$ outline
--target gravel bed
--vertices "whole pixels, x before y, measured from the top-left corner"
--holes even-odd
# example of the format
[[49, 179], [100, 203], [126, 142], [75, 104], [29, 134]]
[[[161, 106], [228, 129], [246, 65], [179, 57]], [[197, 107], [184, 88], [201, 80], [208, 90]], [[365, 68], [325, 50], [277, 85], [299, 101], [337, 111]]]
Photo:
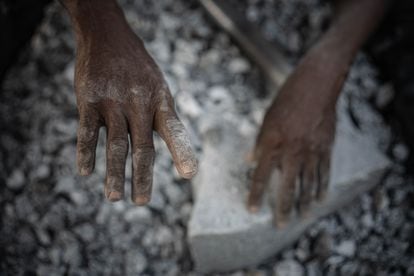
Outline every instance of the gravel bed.
[[[74, 40], [67, 14], [57, 2], [48, 7], [45, 19], [30, 43], [4, 81], [0, 95], [0, 125], [2, 130], [0, 138], [0, 212], [0, 274], [9, 275], [196, 275], [186, 241], [186, 228], [193, 205], [190, 183], [180, 178], [173, 167], [167, 148], [159, 138], [155, 139], [157, 153], [152, 202], [147, 206], [138, 208], [131, 203], [128, 183], [125, 200], [117, 203], [108, 203], [103, 197], [103, 183], [105, 171], [105, 130], [102, 129], [98, 147], [95, 173], [89, 177], [77, 177], [75, 165], [77, 114], [73, 90]], [[145, 41], [147, 47], [163, 70], [177, 103], [177, 108], [190, 134], [198, 154], [202, 154], [202, 126], [209, 113], [231, 108], [238, 117], [254, 115], [256, 125], [265, 111], [250, 104], [253, 98], [265, 100], [272, 95], [258, 69], [243, 54], [230, 38], [213, 24], [196, 1], [173, 0], [154, 1], [134, 0], [121, 0], [121, 4], [132, 27]], [[257, 267], [236, 271], [227, 275], [414, 275], [414, 247], [412, 241], [414, 234], [414, 186], [401, 165], [407, 156], [405, 145], [394, 139], [379, 145], [395, 162], [394, 168], [385, 176], [382, 184], [371, 193], [363, 195], [349, 207], [322, 220], [313, 227], [293, 246]], [[331, 12], [330, 7], [316, 0], [250, 0], [241, 6], [249, 20], [260, 25], [267, 38], [282, 44], [293, 63], [317, 37], [326, 26]], [[355, 99], [370, 100], [379, 107], [385, 105], [393, 95], [390, 86], [379, 82], [378, 73], [365, 55], [360, 54], [354, 64], [345, 88], [350, 90], [355, 85], [364, 87], [365, 95], [354, 95]], [[131, 175], [131, 163], [128, 159], [127, 184]]]

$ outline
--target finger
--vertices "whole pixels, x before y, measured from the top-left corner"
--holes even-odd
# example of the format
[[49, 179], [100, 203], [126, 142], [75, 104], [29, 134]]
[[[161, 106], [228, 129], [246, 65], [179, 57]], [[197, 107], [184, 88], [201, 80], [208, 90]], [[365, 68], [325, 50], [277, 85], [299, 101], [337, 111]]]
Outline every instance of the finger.
[[264, 191], [269, 181], [270, 176], [273, 169], [273, 165], [272, 158], [271, 154], [266, 154], [261, 157], [253, 175], [252, 184], [248, 197], [248, 203], [247, 201], [248, 210], [253, 213], [258, 211], [260, 206]]
[[102, 124], [99, 115], [97, 111], [92, 109], [81, 109], [81, 107], [79, 111], [80, 113], [79, 126], [77, 134], [77, 165], [79, 174], [85, 176], [91, 174], [94, 168], [95, 162], [95, 158], [98, 135], [99, 135], [99, 129]]
[[254, 149], [249, 152], [247, 157], [247, 161], [253, 162], [257, 161], [261, 159], [262, 154], [266, 153], [266, 149], [272, 148], [274, 152], [280, 150], [283, 142], [280, 134], [275, 127], [269, 125], [265, 119], [262, 126], [258, 135], [257, 135]]
[[262, 148], [259, 143], [256, 143], [256, 144], [253, 149], [250, 150], [246, 155], [246, 156], [245, 160], [250, 163], [254, 163], [261, 159], [262, 152]]
[[288, 155], [283, 158], [282, 163], [282, 176], [277, 186], [277, 191], [275, 209], [274, 216], [275, 214], [275, 223], [277, 227], [282, 228], [286, 225], [290, 217], [295, 197], [296, 181], [299, 170], [299, 165], [297, 160], [292, 155]]
[[107, 163], [107, 168], [105, 186], [105, 195], [109, 201], [118, 201], [123, 197], [124, 191], [125, 169], [125, 165], [128, 149], [128, 132], [126, 119], [122, 113], [114, 108], [113, 109], [106, 119], [107, 133], [107, 149], [106, 153]]
[[151, 197], [153, 177], [153, 169], [155, 154], [153, 143], [152, 122], [152, 117], [140, 116], [139, 118], [131, 114], [129, 121], [129, 125], [131, 137], [132, 149], [132, 164], [133, 168], [132, 173], [132, 192], [131, 196], [134, 203], [138, 205], [145, 205], [150, 201]]
[[309, 210], [312, 199], [312, 196], [314, 191], [317, 173], [317, 163], [316, 159], [313, 155], [307, 159], [302, 168], [301, 176], [300, 178], [298, 208], [300, 215], [305, 217], [309, 214]]
[[264, 139], [265, 135], [263, 134], [264, 130], [264, 126], [263, 124], [256, 138], [256, 140], [254, 148], [248, 153], [247, 157], [247, 161], [253, 163], [261, 159], [261, 158], [263, 151], [263, 147], [266, 147], [266, 145], [272, 145], [277, 144], [277, 140], [276, 142], [274, 138], [270, 141], [268, 141]]
[[316, 196], [317, 200], [321, 201], [325, 199], [328, 189], [328, 187], [330, 179], [330, 160], [331, 156], [330, 152], [329, 152], [322, 155], [319, 161], [317, 173], [318, 173], [317, 178], [318, 185], [316, 191]]
[[184, 126], [178, 118], [175, 111], [167, 112], [169, 113], [161, 112], [157, 119], [161, 121], [156, 124], [156, 129], [159, 134], [166, 143], [172, 155], [173, 160], [176, 167], [179, 173], [183, 178], [190, 179], [197, 173], [198, 166], [197, 161], [193, 152], [189, 138]]

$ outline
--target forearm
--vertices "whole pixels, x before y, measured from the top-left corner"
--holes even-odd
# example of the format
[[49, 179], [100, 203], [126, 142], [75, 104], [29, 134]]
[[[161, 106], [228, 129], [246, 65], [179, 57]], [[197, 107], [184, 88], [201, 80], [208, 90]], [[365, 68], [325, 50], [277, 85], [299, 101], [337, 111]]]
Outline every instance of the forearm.
[[89, 44], [93, 41], [96, 43], [107, 43], [111, 41], [116, 42], [116, 40], [122, 37], [126, 37], [124, 34], [131, 32], [131, 30], [124, 16], [123, 12], [115, 0], [61, 0], [61, 1], [68, 11], [70, 17], [72, 22], [78, 43]]
[[[333, 106], [338, 97], [351, 65], [358, 51], [382, 19], [386, 5], [386, 0], [340, 0], [340, 4], [336, 6], [336, 11], [335, 16], [330, 28], [322, 37], [306, 54], [302, 59], [295, 73], [298, 75], [307, 75], [303, 78], [300, 78], [302, 82], [308, 82], [308, 85], [320, 85], [321, 89], [317, 89], [319, 95], [308, 95], [313, 97], [318, 96], [321, 101]], [[317, 84], [318, 81], [322, 81], [323, 85]]]
[[[272, 104], [278, 105], [289, 99], [293, 99], [297, 102], [296, 106], [300, 106], [304, 109], [308, 109], [312, 106], [320, 108], [322, 113], [333, 113], [344, 82], [348, 73], [351, 64], [361, 46], [381, 20], [383, 12], [385, 8], [385, 0], [344, 0], [338, 10], [334, 20], [330, 28], [322, 37], [305, 55], [301, 60], [296, 68], [286, 81], [281, 90], [279, 95]], [[306, 102], [308, 105], [300, 105], [301, 102]], [[273, 111], [283, 107], [271, 108]], [[302, 111], [306, 114], [306, 110]]]
[[338, 56], [342, 56], [342, 59], [351, 63], [360, 48], [379, 24], [385, 12], [387, 4], [387, 0], [337, 0], [337, 3], [335, 7], [334, 19], [331, 26], [318, 43], [314, 46], [312, 50], [320, 51], [323, 50], [331, 52]]

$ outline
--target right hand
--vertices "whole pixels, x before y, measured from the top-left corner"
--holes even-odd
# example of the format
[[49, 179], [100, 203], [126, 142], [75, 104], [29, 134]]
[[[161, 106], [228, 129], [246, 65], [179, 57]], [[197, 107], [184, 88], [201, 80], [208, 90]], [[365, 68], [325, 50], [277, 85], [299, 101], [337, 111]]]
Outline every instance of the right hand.
[[[154, 157], [153, 130], [157, 131], [166, 143], [172, 155], [176, 167], [181, 176], [185, 178], [190, 178], [194, 176], [197, 170], [197, 162], [191, 147], [189, 138], [183, 125], [178, 118], [174, 108], [174, 101], [161, 72], [154, 61], [147, 52], [142, 42], [133, 32], [126, 23], [121, 10], [118, 7], [106, 12], [112, 12], [112, 16], [118, 12], [121, 20], [109, 23], [104, 20], [99, 29], [93, 29], [95, 22], [85, 28], [75, 28], [82, 31], [77, 33], [78, 41], [75, 76], [75, 85], [78, 109], [80, 117], [77, 146], [77, 162], [80, 175], [87, 175], [93, 172], [99, 128], [104, 125], [107, 130], [107, 144], [106, 151], [107, 165], [105, 185], [105, 195], [109, 201], [116, 201], [122, 199], [124, 192], [125, 166], [128, 149], [128, 133], [131, 139], [132, 169], [132, 199], [134, 203], [141, 205], [149, 203], [151, 194]], [[87, 20], [83, 18], [76, 21], [80, 25], [79, 20]]]

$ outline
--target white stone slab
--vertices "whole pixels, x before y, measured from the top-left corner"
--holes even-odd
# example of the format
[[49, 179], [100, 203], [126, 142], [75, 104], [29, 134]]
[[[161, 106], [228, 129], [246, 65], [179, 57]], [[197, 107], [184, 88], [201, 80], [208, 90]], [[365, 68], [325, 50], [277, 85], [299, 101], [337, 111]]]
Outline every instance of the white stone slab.
[[251, 266], [261, 262], [297, 240], [304, 231], [321, 217], [331, 213], [349, 203], [359, 195], [379, 183], [383, 174], [389, 166], [389, 161], [378, 149], [378, 142], [381, 138], [366, 132], [362, 133], [353, 126], [346, 113], [342, 112], [338, 117], [337, 132], [332, 158], [331, 180], [327, 199], [322, 203], [313, 205], [310, 217], [304, 220], [294, 219], [284, 230], [277, 230], [272, 223], [272, 216], [268, 201], [265, 199], [261, 210], [256, 214], [251, 214], [246, 210], [245, 205], [247, 194], [247, 177], [248, 165], [245, 161], [245, 157], [250, 149], [255, 137], [248, 137], [241, 134], [238, 122], [234, 119], [226, 120], [223, 115], [215, 121], [215, 125], [207, 128], [200, 165], [200, 170], [193, 183], [196, 200], [189, 226], [188, 239], [197, 270], [202, 272], [225, 271]]

